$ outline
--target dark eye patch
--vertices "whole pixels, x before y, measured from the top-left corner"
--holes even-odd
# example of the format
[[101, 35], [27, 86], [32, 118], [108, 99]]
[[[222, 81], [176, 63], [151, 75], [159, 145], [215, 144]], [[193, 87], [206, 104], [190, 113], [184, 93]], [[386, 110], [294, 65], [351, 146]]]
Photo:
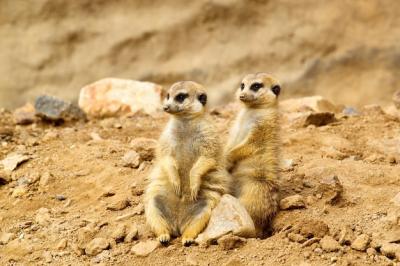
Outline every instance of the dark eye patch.
[[250, 86], [250, 90], [253, 90], [251, 91], [257, 92], [259, 89], [264, 87], [265, 86], [261, 83], [254, 83]]
[[198, 99], [203, 106], [207, 103], [207, 95], [203, 93], [204, 94], [200, 94], [198, 97]]
[[279, 96], [281, 89], [279, 85], [274, 85], [271, 89], [273, 93], [277, 96]]
[[188, 98], [189, 95], [186, 93], [178, 93], [180, 94], [176, 95], [174, 99], [178, 102], [181, 103], [187, 98]]
[[245, 84], [243, 83], [241, 83], [240, 88], [242, 91], [245, 87]]

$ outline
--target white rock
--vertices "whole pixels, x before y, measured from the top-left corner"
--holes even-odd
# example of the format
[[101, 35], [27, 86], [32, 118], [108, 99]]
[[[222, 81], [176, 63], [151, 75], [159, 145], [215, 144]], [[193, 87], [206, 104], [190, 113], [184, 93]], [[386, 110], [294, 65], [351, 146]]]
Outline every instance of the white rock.
[[50, 213], [49, 209], [45, 208], [40, 208], [37, 212], [35, 219], [36, 222], [40, 225], [45, 226], [49, 224], [51, 219]]
[[0, 162], [3, 166], [4, 170], [8, 171], [12, 171], [16, 169], [18, 165], [19, 165], [24, 162], [29, 160], [30, 158], [29, 156], [21, 154], [15, 153], [11, 153], [13, 154], [9, 154], [6, 158], [1, 161]]
[[122, 159], [123, 163], [123, 166], [128, 167], [134, 168], [138, 168], [141, 162], [139, 154], [135, 151], [127, 151], [129, 152], [125, 153]]
[[116, 116], [128, 113], [134, 113], [140, 110], [144, 111], [145, 113], [152, 114], [158, 111], [160, 107], [162, 87], [154, 83], [112, 78], [106, 78], [83, 87], [80, 92], [79, 105], [89, 116], [95, 117]]
[[234, 235], [242, 237], [255, 237], [255, 227], [253, 222], [250, 216], [246, 210], [241, 204], [238, 199], [230, 195], [226, 194], [221, 199], [219, 203], [212, 212], [208, 225], [202, 234], [200, 234], [196, 240], [197, 243], [205, 243], [219, 238], [231, 232]]
[[160, 246], [160, 242], [159, 241], [149, 240], [145, 242], [141, 242], [132, 247], [131, 252], [137, 256], [141, 257], [145, 257], [147, 256], [157, 248]]

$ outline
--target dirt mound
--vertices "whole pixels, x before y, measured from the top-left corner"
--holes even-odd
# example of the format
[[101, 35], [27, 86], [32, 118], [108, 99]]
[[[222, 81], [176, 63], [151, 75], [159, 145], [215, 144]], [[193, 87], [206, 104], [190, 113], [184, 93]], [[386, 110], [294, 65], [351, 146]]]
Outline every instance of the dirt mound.
[[[142, 196], [154, 154], [150, 149], [159, 135], [168, 118], [165, 114], [154, 117], [139, 114], [129, 117], [69, 123], [57, 126], [40, 122], [26, 126], [14, 126], [9, 112], [3, 110], [0, 117], [0, 159], [9, 158], [10, 154], [24, 155], [24, 160], [10, 176], [0, 171], [0, 265], [52, 263], [57, 265], [94, 263], [130, 265], [330, 265], [334, 262], [338, 265], [394, 265], [396, 258], [396, 250], [400, 245], [398, 199], [393, 199], [400, 190], [400, 164], [399, 120], [382, 112], [349, 117], [338, 114], [336, 121], [321, 127], [310, 125], [306, 127], [284, 118], [282, 134], [284, 167], [281, 180], [282, 196], [296, 195], [304, 201], [302, 208], [281, 211], [274, 222], [272, 236], [266, 239], [248, 239], [231, 249], [216, 245], [184, 248], [178, 238], [167, 247], [161, 247], [148, 240], [154, 238], [146, 226], [143, 213]], [[213, 118], [218, 124], [221, 135], [225, 136], [237, 108], [233, 105], [213, 112]], [[130, 163], [128, 155], [137, 150], [135, 164]]]
[[398, 43], [400, 32], [400, 1], [390, 0], [383, 3], [375, 1], [333, 1], [323, 2], [312, 0], [295, 3], [288, 1], [224, 0], [202, 1], [191, 1], [175, 0], [167, 4], [163, 1], [126, 1], [83, 0], [77, 1], [53, 0], [39, 0], [34, 5], [20, 1], [6, 0], [0, 2], [0, 106], [16, 107], [44, 92], [75, 101], [81, 86], [108, 76], [152, 81], [166, 86], [177, 80], [189, 79], [198, 81], [213, 89], [230, 91], [235, 88], [243, 74], [256, 71], [270, 71], [283, 81], [286, 96], [313, 94], [320, 94], [344, 104], [355, 105], [371, 103], [387, 103], [395, 90], [400, 87], [400, 50]]

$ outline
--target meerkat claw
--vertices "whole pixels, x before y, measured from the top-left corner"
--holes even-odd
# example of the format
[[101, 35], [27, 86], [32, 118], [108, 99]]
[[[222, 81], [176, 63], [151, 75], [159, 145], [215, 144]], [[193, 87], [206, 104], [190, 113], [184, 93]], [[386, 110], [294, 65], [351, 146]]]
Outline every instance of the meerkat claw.
[[158, 239], [159, 242], [164, 245], [169, 243], [170, 239], [170, 235], [168, 234], [163, 234], [159, 236]]
[[195, 243], [195, 240], [192, 238], [185, 238], [185, 236], [182, 240], [182, 244], [187, 247]]

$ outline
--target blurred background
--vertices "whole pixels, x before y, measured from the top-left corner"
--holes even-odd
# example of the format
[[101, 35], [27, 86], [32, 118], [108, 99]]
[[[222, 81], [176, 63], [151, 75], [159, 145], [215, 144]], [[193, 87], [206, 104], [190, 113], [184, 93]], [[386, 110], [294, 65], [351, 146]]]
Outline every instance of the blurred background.
[[166, 86], [178, 80], [195, 80], [214, 90], [230, 92], [236, 88], [245, 73], [260, 71], [273, 73], [283, 82], [284, 98], [320, 94], [335, 102], [356, 106], [373, 103], [385, 104], [390, 102], [393, 92], [400, 88], [400, 0], [340, 0], [332, 1], [310, 0], [216, 0], [210, 1], [160, 0], [0, 0], [0, 107], [15, 108], [43, 93], [52, 94], [76, 102], [81, 87], [104, 77], [115, 77], [151, 81]]

